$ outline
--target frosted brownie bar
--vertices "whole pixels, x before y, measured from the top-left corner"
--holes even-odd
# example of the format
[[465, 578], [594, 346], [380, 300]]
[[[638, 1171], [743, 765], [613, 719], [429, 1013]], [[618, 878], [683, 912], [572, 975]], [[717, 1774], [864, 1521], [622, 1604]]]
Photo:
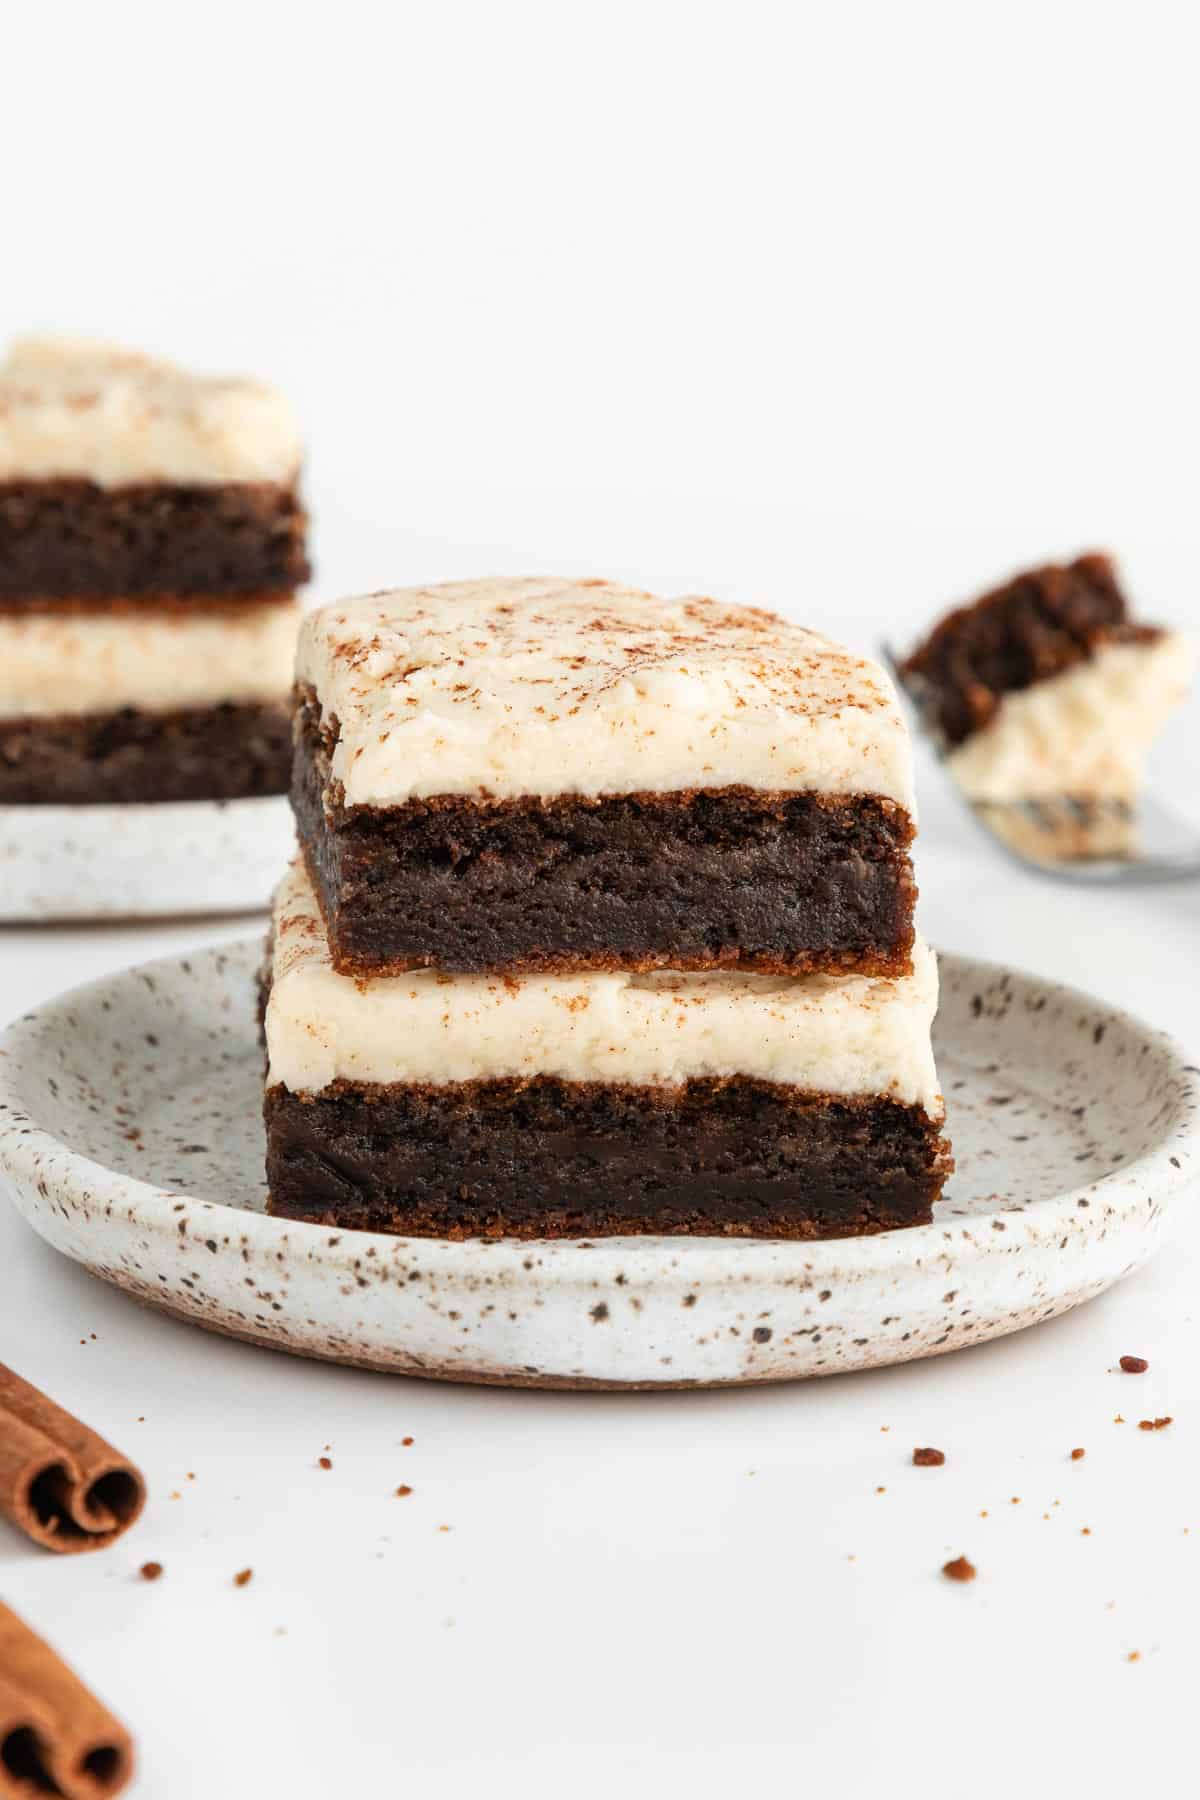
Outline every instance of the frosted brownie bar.
[[907, 973], [911, 966], [914, 888], [909, 851], [914, 829], [909, 740], [889, 678], [873, 664], [773, 614], [698, 597], [671, 601], [607, 582], [517, 578], [398, 590], [330, 606], [306, 618], [300, 635], [293, 805], [339, 972], [377, 973], [427, 967], [453, 972], [740, 968], [746, 971]]
[[1175, 632], [1133, 622], [1111, 558], [1093, 552], [1066, 564], [1034, 568], [943, 618], [902, 667], [902, 675], [946, 748], [946, 765], [972, 800], [999, 803], [1064, 796], [1080, 799], [1129, 800], [1136, 794], [1149, 745], [1186, 692], [1194, 662], [1192, 646]]
[[297, 487], [301, 445], [283, 396], [258, 382], [199, 377], [127, 351], [76, 340], [20, 342], [0, 369], [0, 803], [84, 803], [238, 797], [285, 791], [290, 770], [289, 694], [298, 612], [293, 590], [307, 575], [304, 512]]
[[297, 861], [277, 894], [265, 989], [267, 1167], [271, 1209], [277, 1216], [414, 1235], [544, 1237], [646, 1233], [808, 1238], [867, 1233], [926, 1222], [950, 1166], [930, 1039], [937, 989], [935, 959], [918, 939], [911, 978], [782, 978], [729, 972], [450, 977], [430, 971], [362, 980], [336, 972], [310, 878]]
[[0, 610], [9, 611], [72, 600], [189, 597], [289, 593], [307, 579], [306, 518], [296, 483], [302, 450], [290, 406], [280, 393], [257, 380], [201, 377], [131, 351], [81, 340], [19, 339], [0, 368]]

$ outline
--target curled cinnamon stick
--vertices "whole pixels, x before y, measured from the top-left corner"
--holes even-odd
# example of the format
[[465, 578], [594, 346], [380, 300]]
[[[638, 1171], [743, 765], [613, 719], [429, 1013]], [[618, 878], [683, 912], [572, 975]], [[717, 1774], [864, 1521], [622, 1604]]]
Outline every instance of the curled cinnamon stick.
[[0, 1511], [41, 1546], [66, 1553], [103, 1548], [136, 1520], [145, 1502], [145, 1483], [138, 1469], [90, 1429], [0, 1363]]
[[33, 1794], [61, 1795], [66, 1800], [108, 1800], [124, 1788], [133, 1774], [133, 1750], [130, 1736], [54, 1651], [12, 1612], [0, 1602], [0, 1800], [29, 1800]]

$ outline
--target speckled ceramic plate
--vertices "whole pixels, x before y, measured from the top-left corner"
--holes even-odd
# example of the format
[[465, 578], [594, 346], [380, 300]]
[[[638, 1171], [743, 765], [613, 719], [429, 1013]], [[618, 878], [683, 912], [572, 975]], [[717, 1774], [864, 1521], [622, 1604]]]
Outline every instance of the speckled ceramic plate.
[[959, 1168], [931, 1226], [869, 1238], [812, 1243], [632, 1238], [560, 1243], [444, 1242], [329, 1230], [266, 1217], [253, 978], [261, 946], [249, 941], [139, 968], [77, 990], [15, 1023], [0, 1042], [0, 1177], [24, 1215], [51, 1244], [142, 1301], [213, 1330], [304, 1355], [436, 1378], [552, 1386], [648, 1386], [753, 1382], [832, 1373], [947, 1351], [1034, 1324], [1098, 1294], [1149, 1258], [1200, 1163], [1200, 1074], [1166, 1038], [1078, 993], [984, 964], [946, 956], [936, 1044]]
[[29, 923], [179, 916], [266, 909], [273, 889], [294, 848], [294, 825], [285, 796], [223, 802], [201, 801], [147, 805], [47, 806], [0, 806], [0, 923]]

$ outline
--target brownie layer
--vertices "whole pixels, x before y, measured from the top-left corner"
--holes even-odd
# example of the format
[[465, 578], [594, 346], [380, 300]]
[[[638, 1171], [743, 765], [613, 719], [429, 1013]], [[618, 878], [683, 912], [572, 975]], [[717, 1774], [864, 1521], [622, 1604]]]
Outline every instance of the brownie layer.
[[1111, 557], [1093, 552], [1065, 565], [1050, 565], [1025, 572], [974, 602], [945, 616], [900, 669], [920, 697], [929, 718], [951, 746], [958, 744], [990, 723], [1005, 694], [1048, 680], [1089, 659], [1102, 645], [1147, 642], [1159, 635], [1156, 628], [1131, 625]]
[[264, 1097], [270, 1210], [276, 1215], [337, 1227], [423, 1236], [547, 1238], [649, 1233], [800, 1239], [858, 1235], [925, 1223], [952, 1164], [938, 1125], [923, 1109], [882, 1098], [840, 1098], [742, 1078], [692, 1079], [674, 1088], [573, 1082], [539, 1077], [431, 1085], [332, 1086], [311, 1097], [274, 1084]]
[[228, 483], [209, 486], [175, 486], [161, 483], [107, 489], [81, 478], [0, 482], [0, 610], [39, 610], [47, 599], [152, 597], [158, 605], [168, 596], [247, 594], [261, 598], [264, 591], [288, 591], [303, 583], [310, 574], [305, 545], [306, 517], [295, 487], [267, 482]]
[[310, 696], [300, 707], [292, 793], [301, 839], [325, 919], [334, 966], [342, 974], [390, 974], [428, 966], [454, 973], [544, 973], [581, 968], [639, 970], [731, 967], [775, 975], [813, 972], [900, 975], [911, 971], [915, 890], [909, 854], [914, 825], [906, 808], [883, 798], [724, 788], [676, 794], [567, 795], [487, 802], [454, 794], [392, 808], [344, 807], [329, 774], [330, 733], [322, 733], [320, 711]]
[[287, 705], [280, 703], [224, 704], [157, 714], [128, 708], [110, 713], [0, 720], [0, 804], [87, 804], [247, 798], [286, 792], [291, 754], [291, 731]]

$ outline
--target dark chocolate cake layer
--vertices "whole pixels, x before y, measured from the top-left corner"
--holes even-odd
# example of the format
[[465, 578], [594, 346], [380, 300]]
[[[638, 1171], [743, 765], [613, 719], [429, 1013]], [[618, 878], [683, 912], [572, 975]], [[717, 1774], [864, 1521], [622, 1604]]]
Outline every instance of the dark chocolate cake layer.
[[1089, 658], [1104, 644], [1149, 641], [1160, 634], [1155, 627], [1132, 625], [1111, 557], [1093, 552], [1064, 565], [1050, 565], [1025, 572], [970, 604], [948, 613], [903, 665], [901, 672], [921, 698], [926, 711], [949, 745], [960, 743], [990, 722], [1004, 694], [1058, 675]]
[[306, 516], [295, 487], [271, 483], [231, 483], [208, 486], [153, 484], [107, 489], [80, 478], [0, 482], [0, 611], [40, 610], [42, 601], [75, 597], [96, 599], [183, 595], [246, 595], [261, 598], [265, 591], [289, 591], [302, 584], [310, 574], [305, 545]]
[[339, 1081], [315, 1096], [296, 1095], [276, 1084], [265, 1095], [270, 1212], [333, 1227], [441, 1237], [589, 1238], [626, 1233], [800, 1239], [859, 1235], [926, 1223], [952, 1164], [939, 1128], [922, 1108], [885, 1099], [826, 1096], [746, 1078], [692, 1079], [676, 1087], [567, 1082], [545, 1076], [436, 1085], [350, 1086]]
[[812, 972], [904, 975], [911, 970], [915, 889], [909, 853], [914, 825], [905, 807], [883, 798], [725, 788], [676, 794], [566, 795], [485, 802], [457, 796], [411, 801], [396, 808], [347, 807], [326, 804], [330, 742], [310, 697], [300, 708], [292, 796], [302, 843], [325, 918], [334, 965], [341, 974], [381, 974], [428, 966], [454, 973], [543, 973], [588, 968], [631, 970], [729, 968], [789, 975]]
[[291, 727], [285, 703], [232, 703], [160, 714], [124, 709], [107, 714], [0, 720], [0, 804], [85, 804], [244, 798], [286, 793], [291, 754]]

